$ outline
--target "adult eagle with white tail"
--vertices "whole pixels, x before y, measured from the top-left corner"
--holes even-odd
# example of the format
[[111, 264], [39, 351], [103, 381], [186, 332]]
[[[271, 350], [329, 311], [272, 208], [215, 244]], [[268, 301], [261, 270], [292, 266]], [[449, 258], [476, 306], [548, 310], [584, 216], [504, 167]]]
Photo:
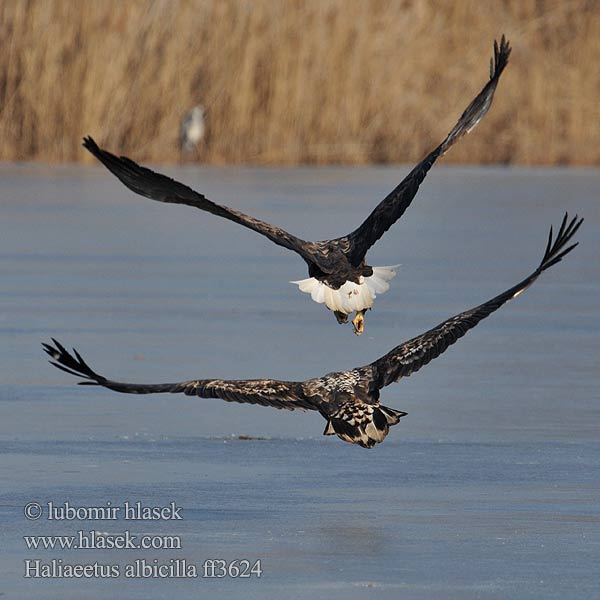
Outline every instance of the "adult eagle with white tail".
[[579, 228], [583, 219], [573, 218], [570, 222], [566, 214], [554, 241], [551, 228], [545, 252], [539, 266], [521, 282], [485, 303], [450, 318], [423, 334], [396, 347], [373, 363], [344, 372], [335, 372], [302, 382], [279, 381], [267, 379], [247, 380], [221, 380], [199, 379], [179, 383], [145, 384], [125, 383], [109, 380], [93, 371], [75, 349], [73, 357], [58, 341], [53, 340], [55, 346], [43, 344], [45, 351], [56, 362], [50, 361], [54, 366], [73, 375], [87, 379], [81, 385], [98, 385], [120, 392], [138, 394], [165, 393], [180, 393], [207, 398], [220, 398], [229, 402], [249, 403], [289, 410], [300, 409], [317, 410], [327, 421], [324, 435], [338, 435], [342, 440], [369, 448], [382, 441], [388, 433], [389, 427], [395, 425], [407, 413], [379, 404], [380, 389], [415, 372], [441, 354], [468, 331], [508, 301], [516, 297], [534, 282], [542, 272], [557, 263], [578, 244], [566, 246]]
[[375, 209], [356, 230], [340, 238], [315, 242], [302, 240], [280, 228], [244, 214], [234, 209], [214, 203], [201, 194], [168, 177], [141, 166], [124, 156], [118, 157], [99, 147], [91, 137], [84, 138], [83, 145], [132, 191], [146, 197], [162, 202], [189, 205], [236, 222], [265, 236], [275, 243], [299, 254], [307, 262], [309, 278], [291, 282], [297, 284], [302, 292], [310, 293], [313, 300], [333, 311], [339, 323], [346, 323], [349, 315], [356, 312], [353, 322], [355, 334], [363, 332], [365, 311], [372, 307], [375, 296], [389, 290], [389, 282], [395, 275], [395, 267], [372, 267], [365, 262], [367, 252], [402, 215], [410, 204], [430, 168], [459, 138], [471, 131], [489, 110], [500, 77], [507, 64], [511, 49], [507, 40], [502, 36], [500, 43], [494, 42], [494, 55], [490, 65], [490, 79], [464, 112], [442, 143], [429, 153]]

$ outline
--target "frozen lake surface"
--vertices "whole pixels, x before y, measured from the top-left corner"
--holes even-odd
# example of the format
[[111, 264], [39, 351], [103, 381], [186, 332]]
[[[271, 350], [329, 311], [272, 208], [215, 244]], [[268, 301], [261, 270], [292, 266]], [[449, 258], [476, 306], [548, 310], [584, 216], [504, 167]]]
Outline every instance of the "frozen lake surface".
[[[389, 292], [377, 298], [360, 339], [287, 281], [307, 277], [303, 260], [252, 232], [192, 208], [164, 205], [133, 195], [102, 168], [0, 165], [1, 234], [0, 239], [0, 472], [1, 482], [0, 598], [92, 598], [253, 598], [554, 599], [597, 599], [600, 553], [600, 310], [600, 170], [535, 170], [492, 168], [434, 168], [408, 212], [369, 253], [370, 265], [402, 264]], [[539, 264], [550, 224], [558, 225], [565, 210], [585, 216], [579, 247], [524, 294], [487, 319], [432, 364], [382, 391], [382, 403], [409, 413], [380, 446], [369, 451], [320, 434], [326, 422], [316, 413], [299, 413], [172, 395], [133, 397], [76, 385], [74, 378], [49, 366], [39, 344], [52, 336], [79, 350], [95, 370], [114, 379], [152, 383], [200, 378], [272, 378], [300, 380], [369, 363], [398, 344], [516, 284]], [[230, 169], [185, 167], [164, 170], [202, 191], [210, 198], [276, 224], [305, 239], [333, 238], [353, 230], [406, 172], [406, 168]], [[25, 560], [62, 560], [64, 564], [124, 564], [180, 559], [199, 566], [212, 559], [261, 561], [262, 577], [247, 578], [192, 578], [23, 578]], [[125, 502], [181, 507], [182, 521], [70, 521], [26, 520], [22, 507], [32, 502], [79, 506], [123, 506]], [[27, 550], [23, 536], [73, 535], [78, 531], [181, 536], [181, 550]]]

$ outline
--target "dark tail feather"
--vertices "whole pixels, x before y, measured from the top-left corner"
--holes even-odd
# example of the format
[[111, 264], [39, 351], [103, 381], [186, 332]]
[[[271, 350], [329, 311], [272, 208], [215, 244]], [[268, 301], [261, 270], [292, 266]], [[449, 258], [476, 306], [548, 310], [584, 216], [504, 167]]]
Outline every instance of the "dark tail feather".
[[186, 383], [127, 383], [119, 381], [113, 381], [93, 371], [73, 347], [73, 355], [58, 341], [53, 338], [54, 346], [47, 344], [42, 344], [46, 353], [55, 360], [47, 361], [58, 369], [76, 377], [81, 377], [87, 381], [80, 381], [78, 385], [100, 385], [105, 388], [126, 394], [160, 394], [164, 392], [179, 392], [188, 393], [185, 389]]
[[565, 214], [557, 235], [553, 240], [553, 228], [551, 227], [545, 252], [538, 267], [534, 272], [521, 282], [495, 298], [485, 305], [496, 306], [491, 311], [495, 310], [505, 302], [516, 297], [532, 285], [542, 272], [551, 267], [559, 262], [579, 244], [577, 242], [565, 248], [565, 247], [573, 237], [581, 225], [584, 219], [576, 216], [569, 221], [568, 213]]
[[565, 214], [556, 238], [553, 243], [553, 229], [551, 225], [547, 246], [543, 257], [537, 272], [540, 273], [561, 261], [563, 257], [576, 247], [579, 243], [577, 242], [564, 249], [565, 245], [571, 240], [581, 225], [584, 219], [580, 218], [576, 215], [568, 222], [568, 213]]
[[385, 439], [391, 426], [396, 425], [407, 413], [380, 405], [374, 408], [371, 414], [363, 412], [359, 418], [352, 410], [347, 412], [342, 409], [329, 418], [323, 435], [336, 435], [344, 441], [357, 444], [366, 448], [371, 448]]
[[79, 382], [79, 385], [99, 385], [118, 392], [136, 394], [150, 394], [168, 392], [182, 392], [187, 393], [185, 389], [186, 384], [169, 383], [159, 384], [140, 384], [120, 382], [110, 380], [94, 372], [75, 349], [73, 349], [74, 356], [67, 351], [56, 339], [52, 338], [54, 345], [43, 343], [44, 351], [54, 360], [49, 362], [57, 368], [74, 376], [83, 378], [85, 381]]
[[86, 379], [87, 381], [80, 382], [81, 385], [102, 385], [107, 379], [97, 374], [90, 368], [77, 351], [73, 348], [74, 358], [56, 339], [52, 338], [55, 347], [49, 344], [42, 343], [45, 352], [55, 360], [49, 362], [55, 367], [72, 375]]
[[389, 426], [392, 426], [399, 423], [401, 417], [408, 415], [406, 412], [400, 411], [381, 405], [378, 407], [385, 417]]
[[496, 40], [494, 42], [494, 55], [493, 59], [490, 59], [490, 80], [499, 78], [502, 72], [508, 63], [508, 59], [512, 50], [510, 47], [509, 43], [504, 34], [502, 34], [499, 46]]
[[471, 131], [487, 113], [492, 103], [494, 95], [499, 79], [507, 64], [511, 51], [511, 47], [503, 34], [499, 44], [494, 40], [494, 56], [490, 61], [490, 79], [480, 93], [471, 103], [462, 114], [459, 120], [441, 145], [440, 150], [442, 155], [461, 137]]
[[134, 192], [146, 197], [153, 198], [148, 194], [144, 188], [137, 185], [137, 180], [141, 174], [155, 175], [151, 171], [138, 165], [130, 159], [124, 156], [118, 157], [100, 148], [92, 137], [88, 135], [84, 137], [82, 145], [86, 149], [94, 156], [126, 186]]

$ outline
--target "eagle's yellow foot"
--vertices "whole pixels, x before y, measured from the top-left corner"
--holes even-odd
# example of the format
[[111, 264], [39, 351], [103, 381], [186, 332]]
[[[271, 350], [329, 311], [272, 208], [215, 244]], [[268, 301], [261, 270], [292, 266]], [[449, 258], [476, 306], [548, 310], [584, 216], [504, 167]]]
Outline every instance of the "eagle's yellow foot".
[[343, 324], [347, 323], [348, 319], [348, 315], [345, 313], [338, 311], [334, 311], [334, 314], [339, 324]]
[[354, 333], [357, 335], [361, 335], [364, 330], [364, 311], [358, 311], [355, 317], [352, 322], [354, 329]]

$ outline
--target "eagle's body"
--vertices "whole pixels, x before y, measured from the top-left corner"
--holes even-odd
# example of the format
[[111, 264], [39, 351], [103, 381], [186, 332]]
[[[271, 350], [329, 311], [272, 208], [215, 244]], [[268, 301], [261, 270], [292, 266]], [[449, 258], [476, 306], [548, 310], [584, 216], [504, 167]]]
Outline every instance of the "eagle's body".
[[[372, 267], [366, 266], [348, 273], [344, 276], [338, 277], [335, 284], [330, 282], [329, 278], [320, 279], [316, 277], [310, 277], [306, 279], [290, 282], [298, 285], [300, 292], [309, 293], [315, 302], [324, 304], [337, 315], [343, 315], [337, 318], [343, 323], [344, 315], [348, 315], [354, 312], [360, 312], [371, 308], [377, 295], [386, 292], [389, 288], [389, 281], [396, 276], [395, 269], [400, 265], [381, 267]], [[340, 278], [343, 282], [339, 285]]]
[[438, 158], [463, 136], [473, 129], [489, 110], [500, 77], [507, 64], [511, 49], [503, 35], [500, 44], [494, 43], [494, 56], [491, 62], [490, 78], [481, 91], [469, 105], [444, 140], [420, 162], [388, 196], [379, 203], [363, 223], [353, 232], [338, 238], [314, 242], [303, 240], [280, 228], [244, 214], [236, 210], [210, 201], [203, 195], [168, 177], [141, 166], [124, 156], [119, 157], [99, 147], [91, 137], [85, 138], [83, 145], [132, 191], [141, 195], [161, 202], [189, 205], [235, 222], [265, 236], [278, 245], [298, 253], [307, 263], [309, 279], [295, 282], [302, 292], [310, 293], [314, 301], [324, 304], [335, 313], [338, 322], [346, 322], [348, 315], [357, 312], [353, 322], [355, 332], [360, 335], [364, 326], [364, 313], [371, 308], [376, 295], [383, 293], [389, 288], [389, 282], [395, 274], [394, 267], [372, 267], [366, 263], [366, 253], [402, 215], [411, 203], [428, 172]]
[[369, 448], [386, 438], [390, 426], [396, 425], [406, 413], [381, 405], [379, 399], [382, 388], [417, 371], [438, 356], [483, 319], [528, 288], [542, 272], [558, 262], [578, 244], [567, 246], [582, 222], [576, 217], [569, 222], [566, 214], [555, 240], [552, 236], [552, 228], [544, 255], [538, 267], [521, 282], [483, 304], [449, 318], [430, 330], [396, 347], [373, 363], [346, 371], [335, 372], [301, 382], [281, 381], [269, 379], [241, 380], [200, 379], [177, 383], [149, 384], [126, 383], [109, 380], [93, 371], [74, 349], [74, 357], [55, 339], [54, 345], [44, 344], [45, 351], [53, 358], [55, 366], [73, 375], [84, 378], [83, 385], [99, 385], [119, 392], [138, 394], [165, 393], [179, 393], [206, 398], [219, 398], [232, 402], [249, 403], [292, 410], [297, 409], [317, 410], [326, 420], [325, 435], [337, 435], [345, 441]]

